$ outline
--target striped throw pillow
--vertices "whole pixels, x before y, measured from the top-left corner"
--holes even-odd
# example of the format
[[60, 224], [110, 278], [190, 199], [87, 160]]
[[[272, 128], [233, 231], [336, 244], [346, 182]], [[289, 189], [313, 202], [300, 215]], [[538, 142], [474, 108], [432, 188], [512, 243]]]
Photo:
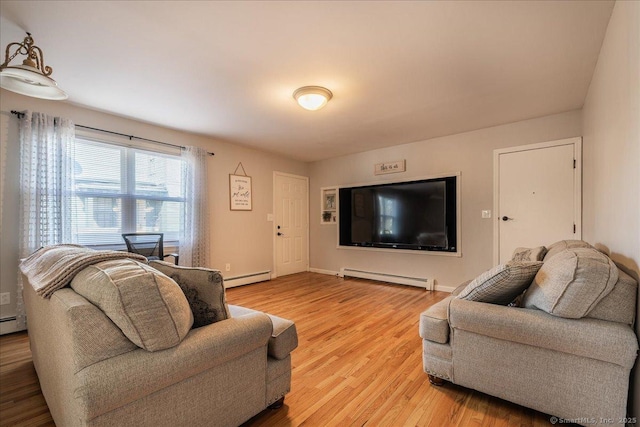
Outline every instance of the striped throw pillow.
[[529, 286], [543, 263], [538, 261], [524, 262], [526, 261], [511, 261], [505, 264], [501, 264], [483, 273], [469, 283], [461, 293], [457, 297], [466, 300], [506, 305], [510, 303]]

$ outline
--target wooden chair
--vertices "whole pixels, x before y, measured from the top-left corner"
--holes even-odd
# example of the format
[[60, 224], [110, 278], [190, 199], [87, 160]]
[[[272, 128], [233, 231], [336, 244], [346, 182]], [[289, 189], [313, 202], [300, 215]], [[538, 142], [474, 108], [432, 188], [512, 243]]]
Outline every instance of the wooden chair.
[[179, 259], [179, 255], [175, 253], [164, 255], [163, 240], [163, 233], [148, 233], [142, 232], [140, 233], [123, 233], [122, 236], [127, 246], [127, 250], [132, 253], [140, 254], [144, 256], [149, 260], [159, 260], [163, 261], [165, 258], [170, 256], [174, 258], [175, 265], [178, 265]]

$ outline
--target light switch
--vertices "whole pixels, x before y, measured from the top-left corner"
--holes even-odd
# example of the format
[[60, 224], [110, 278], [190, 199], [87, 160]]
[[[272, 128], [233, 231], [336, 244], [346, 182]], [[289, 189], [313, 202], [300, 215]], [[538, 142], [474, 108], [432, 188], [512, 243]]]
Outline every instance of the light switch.
[[482, 210], [482, 219], [491, 218], [491, 210]]
[[274, 220], [273, 215], [272, 213], [268, 213], [267, 216], [267, 221], [272, 222]]

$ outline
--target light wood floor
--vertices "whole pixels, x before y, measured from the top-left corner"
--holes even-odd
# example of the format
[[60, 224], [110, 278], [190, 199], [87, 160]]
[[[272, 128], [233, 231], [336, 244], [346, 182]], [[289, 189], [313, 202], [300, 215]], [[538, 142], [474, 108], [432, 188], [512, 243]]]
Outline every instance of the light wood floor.
[[[302, 273], [258, 284], [227, 289], [228, 303], [264, 311], [296, 321], [300, 345], [292, 354], [292, 389], [280, 410], [265, 410], [244, 426], [488, 426], [549, 426], [549, 416], [511, 403], [451, 384], [436, 388], [430, 385], [422, 369], [421, 340], [418, 335], [419, 314], [426, 308], [445, 297], [446, 293], [356, 279], [344, 279], [313, 273]], [[32, 362], [26, 332], [0, 336], [0, 426], [49, 426], [53, 423], [39, 388]]]

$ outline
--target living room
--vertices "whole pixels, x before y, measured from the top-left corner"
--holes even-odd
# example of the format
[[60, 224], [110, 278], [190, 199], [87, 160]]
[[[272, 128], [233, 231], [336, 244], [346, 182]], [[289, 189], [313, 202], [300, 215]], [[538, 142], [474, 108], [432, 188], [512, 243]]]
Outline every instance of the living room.
[[[274, 108], [287, 109], [288, 125], [300, 132], [309, 127], [308, 146], [295, 152], [287, 145], [256, 148], [253, 142], [213, 136], [204, 132], [179, 130], [168, 116], [164, 126], [149, 119], [134, 119], [103, 106], [93, 108], [88, 100], [95, 96], [90, 86], [71, 94], [68, 102], [42, 101], [3, 90], [0, 98], [2, 154], [2, 278], [0, 292], [10, 294], [10, 304], [2, 306], [2, 318], [15, 316], [18, 247], [19, 155], [17, 148], [18, 119], [11, 111], [34, 111], [71, 119], [76, 124], [174, 144], [198, 146], [216, 154], [208, 160], [209, 171], [208, 186], [212, 244], [208, 267], [221, 269], [226, 280], [268, 272], [274, 277], [274, 221], [269, 219], [274, 213], [274, 172], [308, 177], [309, 248], [308, 270], [333, 276], [345, 267], [435, 279], [436, 290], [449, 291], [493, 266], [494, 220], [480, 217], [483, 210], [493, 210], [493, 150], [582, 136], [582, 238], [607, 254], [637, 280], [640, 273], [640, 198], [632, 196], [640, 193], [640, 127], [638, 118], [640, 99], [638, 86], [640, 9], [636, 1], [611, 2], [574, 2], [579, 9], [594, 3], [603, 8], [605, 18], [584, 24], [596, 40], [584, 41], [588, 54], [582, 66], [590, 72], [574, 78], [583, 80], [574, 101], [524, 114], [514, 108], [498, 117], [483, 116], [477, 123], [469, 120], [497, 100], [492, 97], [492, 82], [475, 89], [477, 98], [463, 98], [454, 108], [469, 108], [465, 122], [451, 128], [439, 123], [449, 123], [458, 116], [437, 115], [437, 108], [452, 108], [446, 104], [409, 111], [398, 109], [394, 117], [377, 117], [378, 123], [362, 120], [351, 125], [361, 136], [338, 148], [330, 138], [340, 136], [334, 131], [323, 131], [331, 122], [342, 122], [347, 95], [357, 96], [357, 90], [341, 91], [339, 83], [331, 87], [334, 97], [317, 117], [296, 105], [291, 93], [272, 101]], [[337, 249], [337, 225], [320, 224], [321, 188], [384, 182], [390, 175], [374, 176], [374, 164], [405, 159], [406, 171], [398, 175], [397, 181], [454, 173], [461, 174], [460, 214], [461, 253], [459, 257]], [[35, 1], [22, 8], [14, 2], [2, 2], [2, 45], [24, 38], [24, 27], [32, 32], [36, 43], [41, 46], [61, 88], [65, 88], [61, 63], [38, 22], [44, 20]], [[252, 180], [252, 210], [238, 212], [229, 209], [229, 174], [234, 174], [240, 164]], [[91, 71], [91, 36], [87, 36], [85, 47], [73, 49]], [[193, 89], [194, 105], [182, 105], [187, 116], [207, 106]], [[412, 122], [426, 122], [421, 136], [407, 133]], [[135, 106], [136, 87], [127, 87], [127, 101]], [[384, 82], [359, 90], [380, 91], [380, 96], [395, 96], [377, 86]], [[330, 84], [338, 77], [328, 77], [320, 82], [300, 80], [299, 84]], [[633, 415], [637, 415], [640, 393], [632, 391]], [[568, 76], [549, 91], [560, 91], [574, 76]], [[156, 101], [158, 111], [170, 95], [161, 95]], [[113, 47], [114, 57], [128, 46]], [[232, 57], [233, 39], [227, 45], [227, 54]], [[635, 373], [631, 389], [635, 391], [637, 382]], [[236, 102], [225, 98], [231, 109]], [[149, 71], [163, 64], [148, 65]], [[389, 137], [379, 126], [387, 126]], [[598, 21], [600, 27], [588, 27]], [[182, 56], [176, 62], [188, 61]], [[2, 322], [3, 329], [11, 322]]]

